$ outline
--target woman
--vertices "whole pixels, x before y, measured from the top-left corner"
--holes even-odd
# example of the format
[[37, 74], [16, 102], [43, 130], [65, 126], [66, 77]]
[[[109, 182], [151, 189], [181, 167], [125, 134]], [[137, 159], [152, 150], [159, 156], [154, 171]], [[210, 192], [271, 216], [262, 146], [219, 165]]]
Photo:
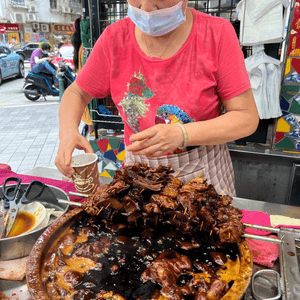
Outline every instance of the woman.
[[[180, 171], [179, 179], [186, 181], [202, 173], [215, 187], [219, 194], [225, 188], [228, 195], [235, 195], [233, 169], [226, 143], [252, 134], [258, 126], [258, 115], [244, 63], [243, 55], [233, 28], [228, 21], [201, 13], [187, 7], [188, 0], [128, 0], [128, 18], [122, 19], [107, 28], [97, 42], [87, 62], [75, 81], [65, 93], [60, 106], [60, 145], [56, 159], [56, 165], [63, 174], [70, 176], [74, 171], [70, 166], [72, 152], [76, 147], [92, 153], [91, 145], [77, 131], [83, 110], [93, 97], [102, 98], [110, 93], [125, 123], [126, 163], [142, 161], [154, 166], [171, 162], [175, 172]], [[176, 149], [186, 147], [187, 151], [177, 154]], [[227, 112], [222, 114], [222, 104]]]

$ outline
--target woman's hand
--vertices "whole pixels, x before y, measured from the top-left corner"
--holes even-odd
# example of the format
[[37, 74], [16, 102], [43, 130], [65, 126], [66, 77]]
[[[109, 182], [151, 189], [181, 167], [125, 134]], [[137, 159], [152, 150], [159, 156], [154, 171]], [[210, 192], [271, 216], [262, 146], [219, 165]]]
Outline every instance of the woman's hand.
[[60, 143], [57, 155], [55, 160], [55, 164], [60, 172], [66, 176], [71, 177], [74, 173], [74, 169], [70, 166], [73, 152], [75, 148], [83, 150], [87, 153], [93, 153], [93, 150], [90, 144], [78, 131], [78, 127], [85, 107], [91, 101], [93, 97], [89, 95], [80, 88], [75, 81], [68, 87], [64, 93], [60, 104], [59, 113], [59, 118], [60, 128], [59, 135]]
[[184, 140], [183, 132], [179, 126], [172, 124], [160, 124], [154, 126], [139, 133], [135, 134], [130, 137], [130, 140], [133, 144], [126, 147], [126, 150], [131, 152], [134, 155], [140, 155], [145, 156], [149, 158], [153, 158], [161, 156], [173, 151], [179, 147], [183, 146]]
[[80, 132], [75, 132], [77, 133], [65, 133], [60, 139], [60, 143], [57, 155], [55, 160], [55, 164], [59, 171], [64, 175], [70, 178], [74, 173], [74, 169], [70, 166], [72, 158], [72, 154], [75, 148], [80, 150], [84, 150], [87, 153], [94, 153], [92, 148], [90, 144], [83, 136], [78, 133]]

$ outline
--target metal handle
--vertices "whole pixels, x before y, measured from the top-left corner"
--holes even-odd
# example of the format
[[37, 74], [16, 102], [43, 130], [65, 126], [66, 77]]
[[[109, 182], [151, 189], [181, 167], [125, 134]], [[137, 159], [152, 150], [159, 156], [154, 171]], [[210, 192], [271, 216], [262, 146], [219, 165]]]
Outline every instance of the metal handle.
[[62, 203], [64, 204], [71, 205], [79, 207], [83, 206], [80, 204], [82, 203], [74, 202], [70, 201], [61, 199], [57, 199], [58, 201], [58, 203]]
[[[253, 275], [252, 282], [252, 289], [253, 295], [256, 300], [276, 300], [281, 298], [282, 292], [281, 288], [280, 277], [279, 273], [273, 270], [260, 270], [262, 271], [258, 271]], [[263, 296], [258, 294], [255, 288], [255, 281], [257, 276], [260, 276], [265, 279], [265, 280], [274, 284], [276, 283], [276, 288], [277, 286], [278, 293], [276, 296], [267, 298], [266, 297], [264, 294]], [[271, 280], [269, 274], [277, 276], [276, 277], [276, 281], [275, 282]], [[265, 288], [266, 290], [270, 290], [266, 285]]]
[[254, 229], [266, 231], [276, 233], [280, 233], [281, 229], [280, 228], [276, 228], [264, 226], [258, 225], [253, 224], [243, 223], [244, 226], [248, 228], [252, 228]]
[[90, 196], [88, 194], [84, 194], [75, 192], [71, 192], [71, 190], [68, 194], [70, 195], [77, 196], [85, 198], [88, 198]]
[[272, 238], [263, 236], [248, 234], [243, 234], [242, 237], [246, 238], [251, 239], [267, 242], [275, 243], [277, 244], [281, 244], [283, 241], [280, 239]]

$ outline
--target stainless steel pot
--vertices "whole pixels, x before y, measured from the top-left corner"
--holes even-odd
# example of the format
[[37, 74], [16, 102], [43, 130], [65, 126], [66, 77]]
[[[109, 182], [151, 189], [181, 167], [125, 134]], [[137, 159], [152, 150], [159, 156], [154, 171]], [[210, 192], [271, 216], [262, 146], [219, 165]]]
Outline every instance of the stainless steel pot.
[[[0, 239], [0, 261], [6, 260], [10, 260], [19, 258], [27, 256], [30, 254], [32, 248], [36, 241], [48, 226], [48, 225], [36, 230], [19, 236], [4, 239]], [[58, 203], [57, 198], [65, 200], [70, 201], [69, 196], [62, 190], [54, 186], [46, 185], [43, 193], [36, 201], [41, 203], [47, 208], [53, 208], [58, 211], [66, 212], [69, 206], [65, 204]], [[21, 191], [24, 191], [29, 184], [21, 184]], [[2, 199], [2, 185], [0, 188], [0, 196]]]

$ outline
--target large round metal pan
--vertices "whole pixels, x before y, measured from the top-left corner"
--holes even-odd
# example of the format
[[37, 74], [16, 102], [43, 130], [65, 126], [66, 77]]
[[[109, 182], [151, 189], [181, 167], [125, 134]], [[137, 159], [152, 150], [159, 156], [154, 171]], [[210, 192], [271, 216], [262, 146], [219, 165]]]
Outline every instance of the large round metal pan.
[[[68, 227], [72, 225], [82, 212], [82, 208], [77, 208], [70, 211], [61, 217], [55, 222], [50, 225], [36, 242], [30, 254], [29, 260], [27, 264], [26, 272], [27, 286], [33, 300], [51, 300], [45, 289], [41, 279], [42, 265], [42, 261], [51, 245], [62, 232], [68, 229]], [[221, 300], [240, 300], [243, 296], [251, 280], [252, 272], [252, 257], [248, 243], [245, 240], [238, 244], [240, 253], [240, 263], [241, 265], [238, 278], [227, 293]]]
[[[24, 257], [29, 255], [34, 244], [42, 233], [46, 229], [48, 225], [44, 227], [28, 233], [18, 236], [4, 239], [0, 239], [0, 261], [6, 260], [10, 260], [19, 258]], [[54, 186], [46, 185], [46, 186], [41, 196], [35, 200], [41, 203], [47, 208], [53, 208], [58, 211], [66, 212], [69, 206], [65, 204], [58, 203], [57, 198], [69, 201], [69, 196], [62, 190]], [[21, 184], [21, 191], [24, 191], [29, 184]], [[0, 200], [2, 197], [2, 186], [0, 186]], [[32, 189], [32, 193], [34, 193], [34, 186]]]

